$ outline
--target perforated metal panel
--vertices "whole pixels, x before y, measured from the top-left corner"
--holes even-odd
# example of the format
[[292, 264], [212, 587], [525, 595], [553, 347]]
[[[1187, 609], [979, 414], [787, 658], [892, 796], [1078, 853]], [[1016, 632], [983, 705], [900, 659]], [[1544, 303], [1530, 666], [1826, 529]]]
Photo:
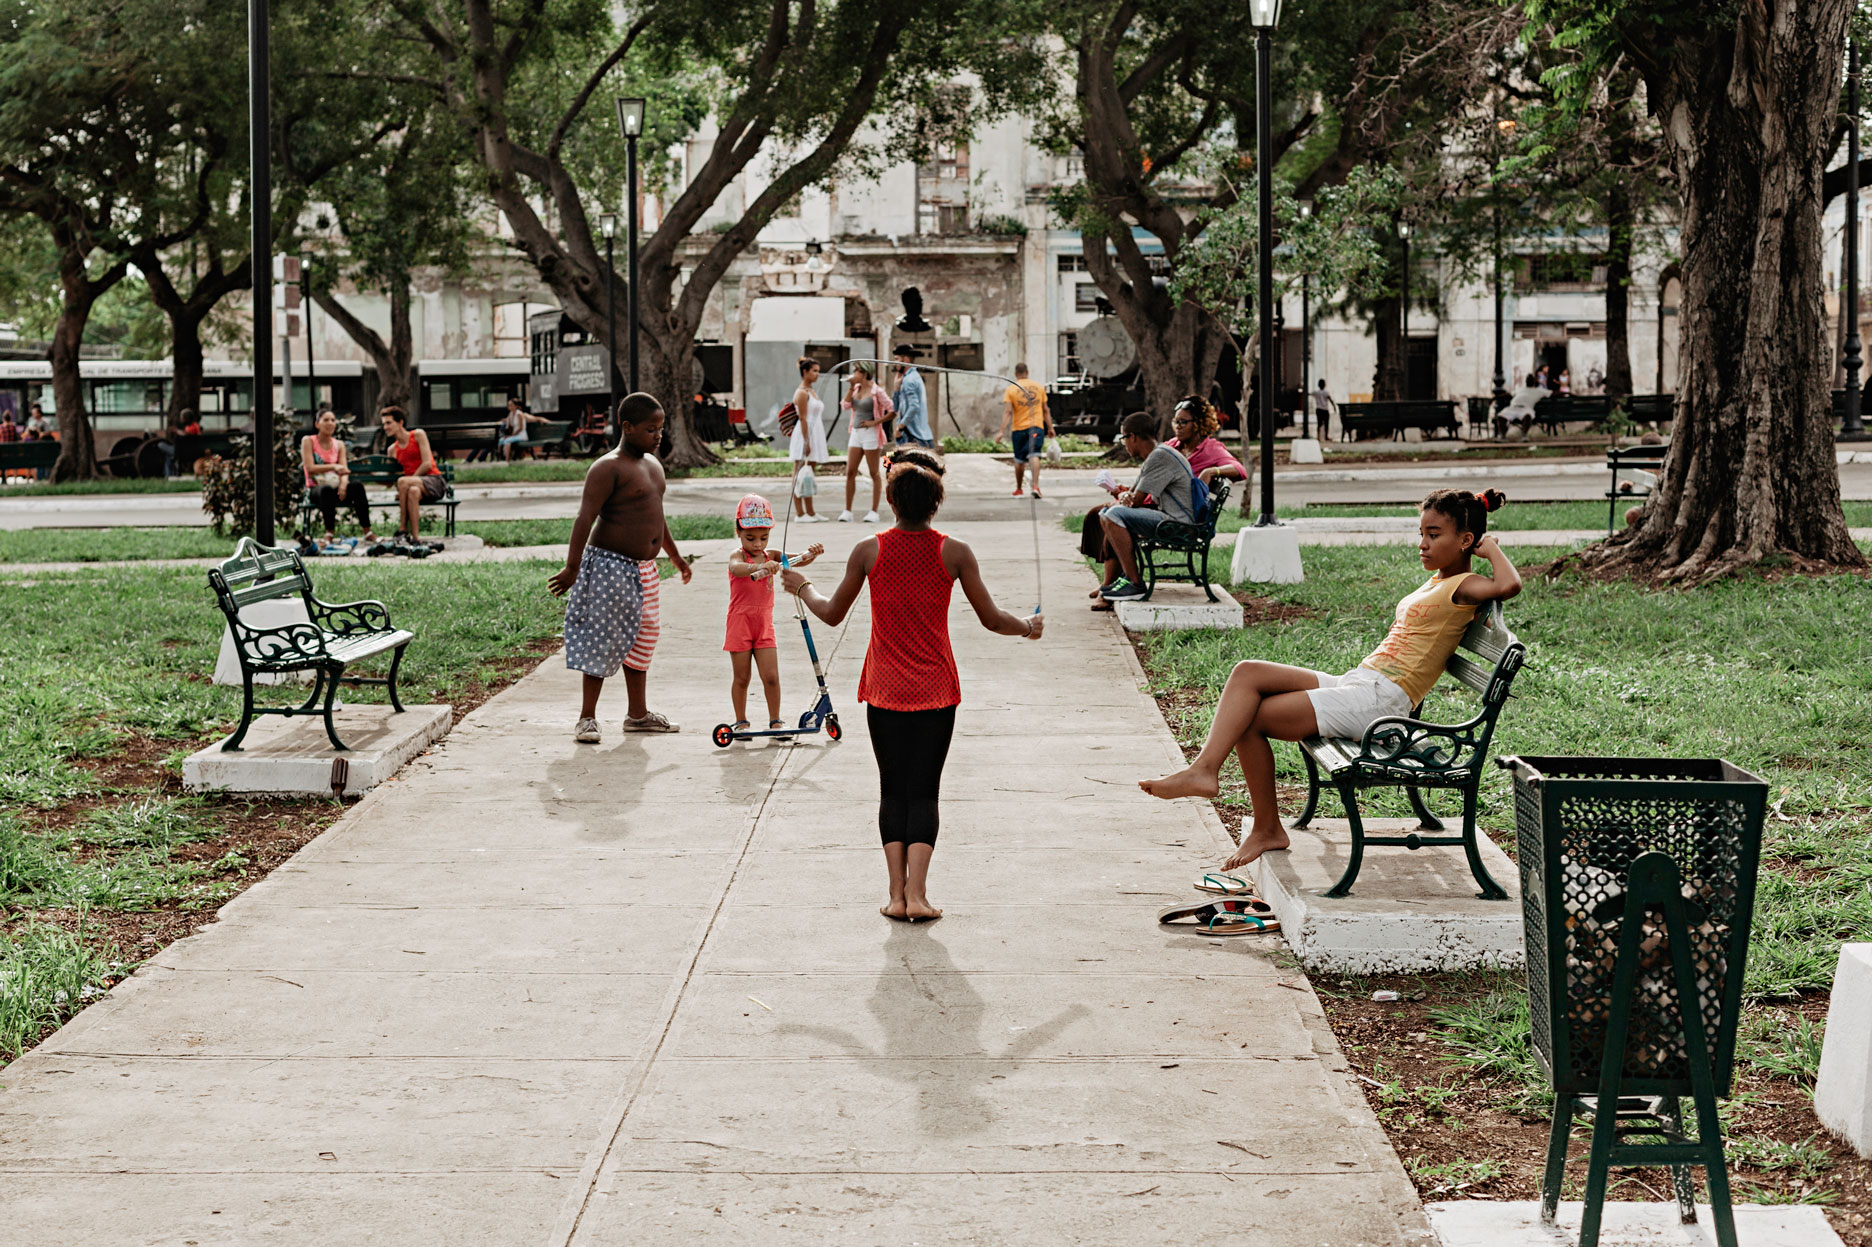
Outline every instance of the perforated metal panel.
[[1596, 1092], [1607, 1029], [1620, 936], [1627, 921], [1644, 922], [1623, 1074], [1625, 1091], [1636, 1094], [1688, 1094], [1690, 1073], [1669, 943], [1660, 912], [1627, 913], [1625, 897], [1631, 863], [1644, 852], [1662, 852], [1674, 858], [1682, 875], [1693, 972], [1719, 1096], [1728, 1090], [1767, 788], [1760, 779], [1723, 761], [1707, 759], [1523, 758], [1503, 761], [1514, 772], [1533, 1041], [1559, 1092]]

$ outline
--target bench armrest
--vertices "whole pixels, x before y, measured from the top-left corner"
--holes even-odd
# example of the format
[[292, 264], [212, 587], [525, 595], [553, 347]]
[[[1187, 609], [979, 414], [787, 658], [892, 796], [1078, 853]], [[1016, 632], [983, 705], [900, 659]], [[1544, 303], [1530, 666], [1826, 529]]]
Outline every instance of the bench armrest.
[[340, 604], [328, 604], [313, 598], [309, 615], [325, 631], [340, 636], [393, 630], [386, 608], [381, 601], [369, 600]]
[[1457, 725], [1442, 725], [1402, 716], [1380, 718], [1367, 727], [1362, 740], [1359, 763], [1395, 768], [1416, 769], [1433, 772], [1449, 770], [1461, 765], [1464, 754], [1472, 754], [1482, 742], [1483, 715]]
[[268, 664], [323, 660], [328, 657], [323, 634], [317, 624], [300, 622], [275, 628], [255, 629], [236, 623], [232, 629], [237, 649], [245, 660], [251, 663]]

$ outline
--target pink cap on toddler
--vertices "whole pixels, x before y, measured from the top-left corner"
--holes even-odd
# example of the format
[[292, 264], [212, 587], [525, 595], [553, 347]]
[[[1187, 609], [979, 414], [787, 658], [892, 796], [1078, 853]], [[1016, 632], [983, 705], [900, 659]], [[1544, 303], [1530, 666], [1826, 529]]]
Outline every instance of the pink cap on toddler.
[[738, 527], [750, 529], [774, 527], [775, 521], [770, 505], [764, 497], [756, 494], [748, 494], [741, 499], [737, 507], [736, 522]]

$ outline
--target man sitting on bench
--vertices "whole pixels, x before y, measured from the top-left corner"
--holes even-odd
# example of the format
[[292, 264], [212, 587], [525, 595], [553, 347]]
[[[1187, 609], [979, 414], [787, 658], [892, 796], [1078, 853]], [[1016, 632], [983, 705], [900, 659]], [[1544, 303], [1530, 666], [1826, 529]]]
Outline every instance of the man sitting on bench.
[[[1194, 475], [1188, 461], [1175, 449], [1157, 443], [1157, 419], [1147, 412], [1133, 412], [1121, 424], [1121, 439], [1129, 455], [1144, 462], [1132, 489], [1118, 493], [1118, 506], [1107, 507], [1099, 516], [1111, 553], [1121, 568], [1118, 578], [1100, 589], [1100, 596], [1107, 601], [1135, 601], [1147, 596], [1138, 569], [1135, 547], [1136, 536], [1152, 533], [1167, 519], [1189, 524], [1196, 522], [1193, 494]], [[1156, 500], [1158, 510], [1138, 505], [1147, 496]]]

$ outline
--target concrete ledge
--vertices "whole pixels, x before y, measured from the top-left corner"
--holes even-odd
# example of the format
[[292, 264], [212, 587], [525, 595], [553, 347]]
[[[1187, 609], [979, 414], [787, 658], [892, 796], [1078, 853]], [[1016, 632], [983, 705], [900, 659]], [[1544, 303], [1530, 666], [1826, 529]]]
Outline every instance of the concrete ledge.
[[1237, 584], [1245, 582], [1282, 584], [1304, 582], [1304, 576], [1297, 530], [1286, 523], [1263, 527], [1244, 527], [1237, 533], [1231, 563], [1230, 581]]
[[[1346, 820], [1316, 817], [1310, 830], [1291, 830], [1292, 849], [1264, 856], [1252, 867], [1260, 895], [1274, 907], [1287, 941], [1307, 971], [1358, 974], [1408, 973], [1476, 968], [1514, 968], [1525, 964], [1518, 869], [1503, 851], [1482, 837], [1484, 865], [1511, 897], [1505, 901], [1481, 901], [1461, 847], [1368, 847], [1352, 896], [1338, 900], [1324, 896], [1342, 874], [1351, 837]], [[1368, 834], [1404, 834], [1416, 827], [1415, 819], [1365, 819]]]
[[1824, 1044], [1814, 1096], [1815, 1111], [1823, 1124], [1850, 1144], [1860, 1156], [1872, 1155], [1872, 943], [1843, 944], [1833, 979]]
[[333, 758], [343, 757], [348, 765], [347, 795], [361, 794], [390, 778], [400, 767], [449, 732], [453, 708], [443, 704], [409, 705], [401, 715], [385, 704], [348, 706], [333, 715], [341, 738], [351, 747], [343, 754], [332, 749], [320, 717], [262, 717], [254, 723], [239, 752], [223, 752], [220, 741], [190, 756], [183, 765], [183, 786], [188, 792], [219, 791], [273, 795], [330, 795]]
[[1127, 631], [1141, 632], [1192, 628], [1239, 629], [1243, 627], [1243, 607], [1218, 585], [1219, 602], [1210, 602], [1200, 588], [1190, 585], [1160, 583], [1149, 600], [1114, 603], [1116, 618]]
[[[1538, 1202], [1459, 1201], [1427, 1204], [1425, 1209], [1443, 1247], [1570, 1247], [1578, 1241], [1583, 1204], [1576, 1202], [1561, 1202], [1556, 1229], [1541, 1225]], [[1603, 1206], [1600, 1247], [1715, 1247], [1716, 1241], [1709, 1205], [1698, 1205], [1698, 1223], [1681, 1226], [1675, 1203], [1608, 1202]], [[1737, 1204], [1732, 1208], [1739, 1247], [1842, 1247], [1842, 1242], [1818, 1205], [1778, 1206]]]

